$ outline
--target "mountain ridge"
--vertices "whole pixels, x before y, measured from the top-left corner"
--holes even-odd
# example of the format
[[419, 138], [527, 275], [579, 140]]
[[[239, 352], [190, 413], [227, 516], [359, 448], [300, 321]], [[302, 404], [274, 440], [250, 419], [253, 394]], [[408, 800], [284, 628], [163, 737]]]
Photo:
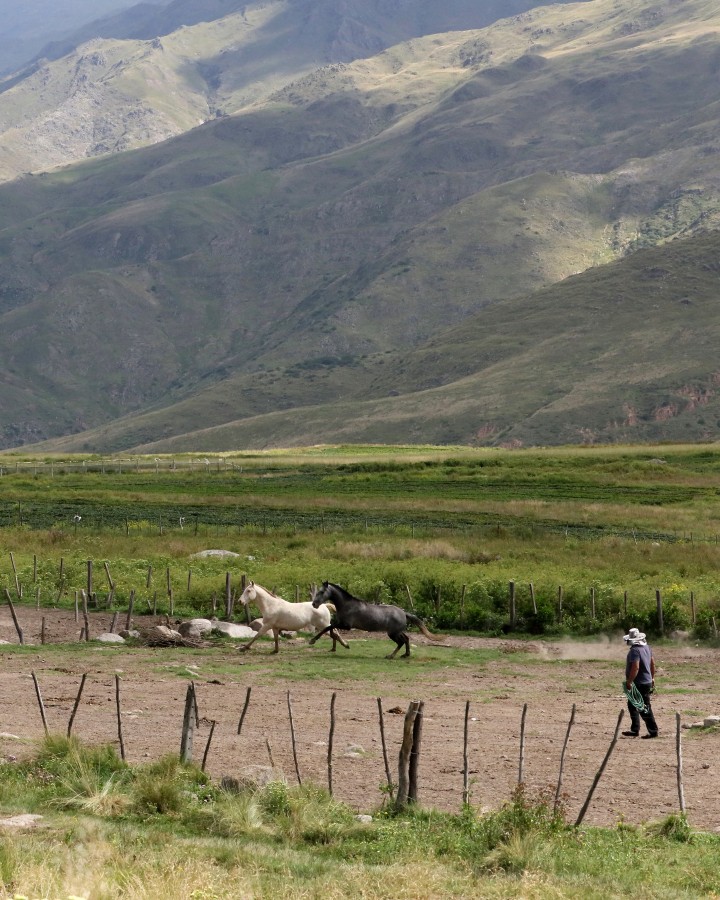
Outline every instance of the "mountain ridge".
[[[704, 247], [698, 266], [712, 265], [715, 246], [703, 242], [720, 220], [719, 125], [711, 78], [720, 57], [717, 11], [708, 3], [597, 2], [539, 9], [480, 31], [427, 36], [367, 60], [324, 67], [284, 85], [238, 115], [221, 117], [163, 144], [98, 160], [51, 175], [26, 177], [0, 189], [0, 351], [7, 362], [0, 402], [0, 445], [8, 446], [74, 431], [92, 430], [42, 446], [117, 449], [170, 446], [201, 439], [282, 442], [356, 434], [358, 439], [546, 443], [676, 433], [705, 436], [709, 420], [681, 400], [690, 391], [708, 398], [715, 372], [698, 357], [687, 366], [678, 309], [703, 310], [709, 332], [715, 328], [712, 283], [674, 261], [675, 245]], [[601, 271], [616, 285], [618, 260], [632, 292], [670, 283], [632, 275], [631, 260], [648, 251], [662, 254], [649, 268], [679, 272], [685, 296], [659, 308], [670, 338], [646, 331], [670, 356], [647, 384], [629, 366], [641, 339], [636, 323], [615, 327], [612, 294], [596, 286], [597, 304], [576, 303], [585, 320], [571, 329], [545, 300], [555, 284], [561, 298], [586, 291]], [[586, 358], [571, 351], [573, 336], [590, 334], [598, 322], [625, 352], [627, 386], [599, 363], [596, 382], [586, 379]], [[558, 331], [530, 351], [517, 347], [512, 331], [542, 330], [532, 308], [542, 309]], [[333, 421], [354, 406], [363, 425], [337, 432]], [[557, 354], [562, 354], [565, 381], [552, 376]], [[674, 405], [681, 413], [656, 420], [653, 412]], [[601, 352], [617, 366], [621, 359], [608, 343]], [[472, 398], [485, 389], [494, 400], [484, 406]], [[508, 402], [516, 391], [535, 406]], [[696, 321], [692, 332], [699, 349], [705, 347]], [[474, 353], [475, 369], [457, 365]]]

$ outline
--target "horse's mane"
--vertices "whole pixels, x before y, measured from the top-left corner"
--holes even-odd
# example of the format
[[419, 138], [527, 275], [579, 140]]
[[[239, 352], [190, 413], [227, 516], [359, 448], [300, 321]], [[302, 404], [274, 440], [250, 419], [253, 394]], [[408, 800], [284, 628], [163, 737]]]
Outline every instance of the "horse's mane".
[[253, 582], [253, 585], [256, 589], [259, 588], [265, 593], [277, 599], [283, 599], [278, 595], [256, 582]]
[[328, 582], [328, 586], [333, 588], [336, 590], [346, 599], [362, 603], [367, 602], [355, 596], [350, 593], [345, 589], [336, 583]]

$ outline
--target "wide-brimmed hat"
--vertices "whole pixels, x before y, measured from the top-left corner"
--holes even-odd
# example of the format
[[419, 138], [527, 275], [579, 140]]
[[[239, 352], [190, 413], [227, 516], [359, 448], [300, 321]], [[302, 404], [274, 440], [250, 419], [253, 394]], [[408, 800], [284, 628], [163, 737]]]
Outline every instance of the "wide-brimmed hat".
[[637, 644], [641, 645], [646, 643], [646, 636], [644, 633], [640, 632], [638, 628], [634, 627], [629, 629], [628, 634], [624, 635], [623, 639], [626, 643], [633, 644]]

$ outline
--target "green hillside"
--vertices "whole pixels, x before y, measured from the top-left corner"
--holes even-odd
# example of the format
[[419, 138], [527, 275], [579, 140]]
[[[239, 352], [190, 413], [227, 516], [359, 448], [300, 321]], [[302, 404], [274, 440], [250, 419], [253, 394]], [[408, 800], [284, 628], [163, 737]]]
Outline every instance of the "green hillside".
[[318, 69], [238, 115], [218, 118], [169, 142], [4, 185], [0, 196], [0, 446], [77, 433], [57, 446], [110, 451], [130, 447], [221, 449], [343, 440], [556, 444], [570, 440], [687, 439], [712, 436], [719, 416], [712, 417], [715, 235], [720, 207], [717, 161], [720, 131], [714, 79], [720, 47], [720, 13], [706, 0], [661, 3], [596, 1], [534, 10], [479, 31], [431, 35], [354, 63]]

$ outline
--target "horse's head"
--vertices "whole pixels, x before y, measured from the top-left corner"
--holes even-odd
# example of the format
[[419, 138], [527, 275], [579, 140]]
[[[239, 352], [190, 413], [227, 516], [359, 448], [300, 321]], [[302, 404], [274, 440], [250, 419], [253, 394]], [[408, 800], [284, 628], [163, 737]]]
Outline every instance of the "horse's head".
[[321, 605], [326, 602], [329, 584], [326, 580], [320, 589], [316, 589], [313, 591], [312, 602], [313, 607], [317, 608]]
[[245, 606], [256, 599], [257, 594], [254, 582], [250, 581], [240, 596], [239, 601]]

